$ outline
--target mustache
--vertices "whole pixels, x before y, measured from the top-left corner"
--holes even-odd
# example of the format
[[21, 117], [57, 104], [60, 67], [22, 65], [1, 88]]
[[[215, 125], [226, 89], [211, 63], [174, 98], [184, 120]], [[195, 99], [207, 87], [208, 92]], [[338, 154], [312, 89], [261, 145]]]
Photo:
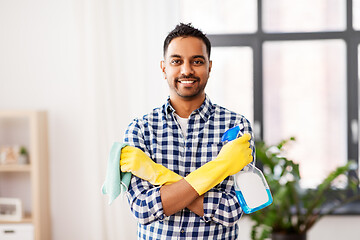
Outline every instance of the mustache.
[[180, 79], [184, 79], [182, 80], [187, 79], [191, 79], [189, 78], [193, 79], [200, 80], [200, 78], [192, 74], [188, 75], [182, 75], [180, 76], [175, 78], [176, 81], [179, 81]]

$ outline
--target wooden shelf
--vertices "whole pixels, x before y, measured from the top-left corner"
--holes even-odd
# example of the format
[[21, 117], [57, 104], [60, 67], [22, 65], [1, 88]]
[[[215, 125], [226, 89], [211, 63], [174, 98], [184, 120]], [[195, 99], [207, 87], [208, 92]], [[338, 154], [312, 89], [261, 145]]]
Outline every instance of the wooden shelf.
[[4, 165], [0, 165], [0, 172], [30, 172], [31, 170], [31, 165], [29, 164], [20, 165], [18, 164], [8, 164], [10, 165], [2, 164]]
[[49, 188], [48, 144], [48, 132], [47, 115], [45, 111], [0, 111], [0, 143], [6, 145], [23, 145], [28, 148], [30, 164], [0, 164], [0, 197], [12, 197], [19, 198], [22, 202], [25, 213], [24, 217], [19, 221], [0, 221], [0, 224], [32, 224], [34, 229], [32, 240], [51, 240], [51, 225], [50, 210]]
[[4, 221], [0, 220], [0, 224], [15, 224], [28, 223], [32, 223], [33, 221], [33, 220], [30, 214], [25, 214], [24, 218], [22, 220], [18, 221]]

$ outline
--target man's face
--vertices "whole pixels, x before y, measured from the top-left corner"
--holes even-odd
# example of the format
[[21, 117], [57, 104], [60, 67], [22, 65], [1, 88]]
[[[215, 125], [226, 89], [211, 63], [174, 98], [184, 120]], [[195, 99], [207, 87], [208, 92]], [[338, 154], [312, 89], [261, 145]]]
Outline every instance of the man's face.
[[165, 77], [167, 79], [170, 89], [170, 97], [173, 99], [180, 97], [184, 100], [192, 100], [202, 98], [204, 98], [205, 94], [204, 90], [211, 70], [211, 60], [210, 62], [206, 50], [206, 45], [201, 39], [193, 37], [177, 37], [172, 40], [169, 45], [165, 56], [165, 60], [161, 62], [161, 67]]

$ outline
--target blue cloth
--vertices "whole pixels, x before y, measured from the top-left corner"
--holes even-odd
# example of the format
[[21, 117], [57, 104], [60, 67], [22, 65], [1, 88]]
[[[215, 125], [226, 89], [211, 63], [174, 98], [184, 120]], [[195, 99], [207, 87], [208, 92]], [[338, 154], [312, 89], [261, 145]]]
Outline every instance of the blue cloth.
[[114, 142], [110, 151], [107, 165], [107, 169], [105, 181], [102, 187], [102, 194], [109, 194], [109, 200], [108, 204], [110, 205], [121, 193], [126, 192], [130, 183], [132, 173], [128, 172], [121, 172], [120, 167], [120, 163], [121, 149], [129, 144], [123, 144], [116, 142]]
[[[220, 139], [226, 130], [238, 125], [242, 133], [249, 132], [252, 136], [252, 131], [249, 121], [243, 116], [211, 103], [207, 95], [202, 105], [189, 116], [186, 138], [183, 134], [174, 114], [175, 111], [168, 100], [163, 106], [155, 109], [150, 113], [131, 122], [126, 131], [124, 141], [132, 146], [138, 147], [157, 163], [161, 164], [183, 177], [215, 158], [224, 144]], [[221, 183], [204, 194], [204, 216], [200, 217], [186, 208], [168, 217], [164, 214], [160, 194], [160, 188], [152, 185], [148, 182], [134, 176], [131, 181], [127, 194], [131, 209], [138, 221], [138, 239], [235, 239], [238, 233], [237, 222], [243, 214], [235, 193], [233, 176], [228, 177]], [[250, 143], [254, 153], [253, 136]]]

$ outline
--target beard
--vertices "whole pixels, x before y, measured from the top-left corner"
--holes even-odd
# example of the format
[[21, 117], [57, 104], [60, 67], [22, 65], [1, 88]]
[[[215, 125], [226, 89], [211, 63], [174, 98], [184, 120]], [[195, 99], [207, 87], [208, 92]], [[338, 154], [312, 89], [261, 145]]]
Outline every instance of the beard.
[[[201, 81], [200, 77], [198, 77], [192, 74], [186, 76], [184, 75], [177, 77], [173, 80], [172, 84], [169, 83], [170, 89], [171, 89], [179, 96], [186, 99], [190, 100], [202, 94], [204, 91], [207, 81]], [[185, 80], [194, 81], [193, 85], [188, 87], [186, 86], [182, 86], [181, 80], [182, 81], [187, 81]]]

